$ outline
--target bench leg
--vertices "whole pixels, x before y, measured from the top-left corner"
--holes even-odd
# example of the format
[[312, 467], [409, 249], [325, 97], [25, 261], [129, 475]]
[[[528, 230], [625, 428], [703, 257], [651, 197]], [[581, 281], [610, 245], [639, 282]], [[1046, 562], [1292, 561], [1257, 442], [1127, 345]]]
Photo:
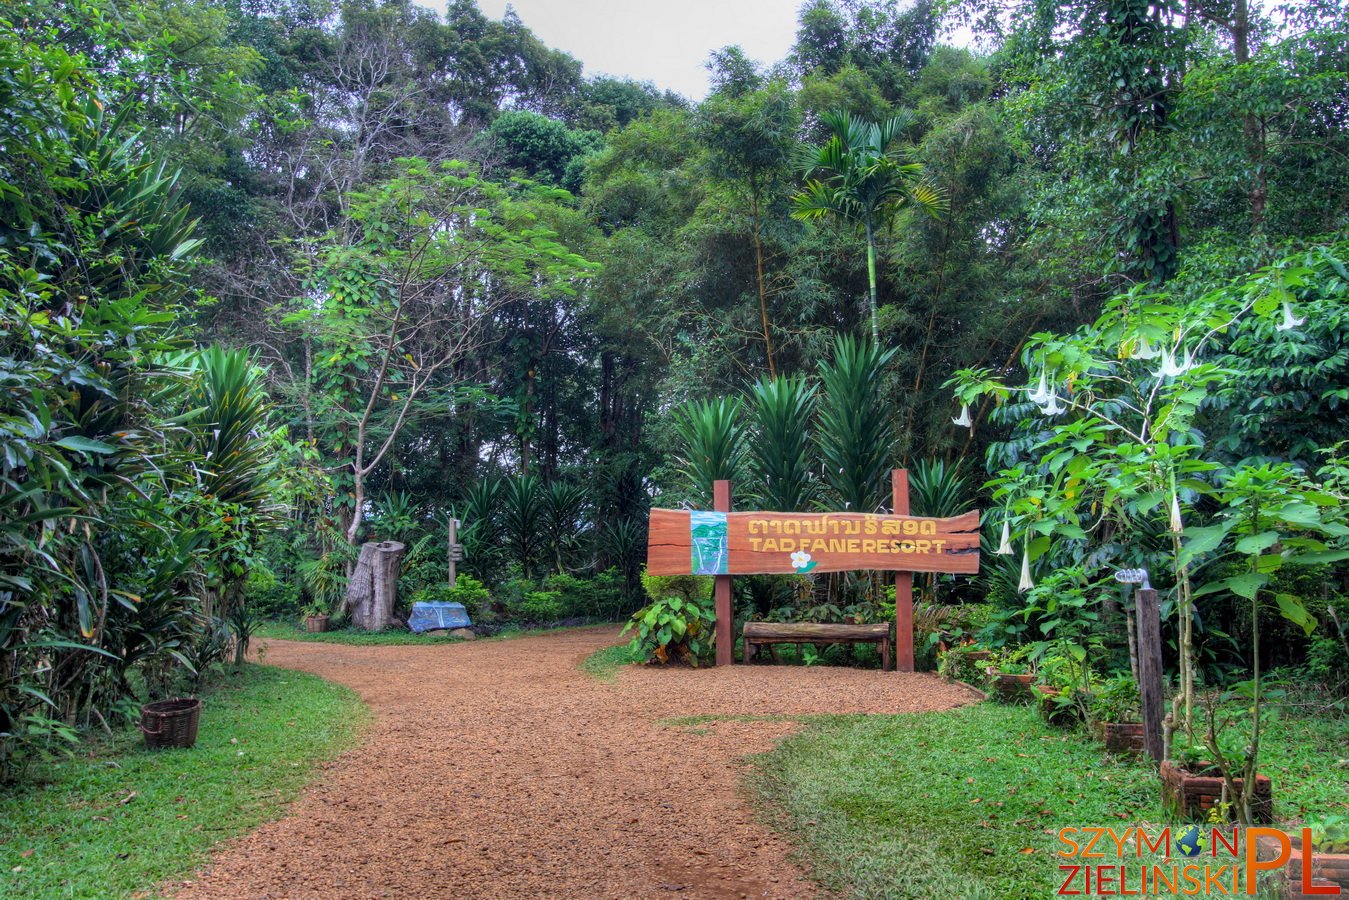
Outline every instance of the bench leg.
[[754, 658], [756, 645], [746, 639], [743, 646], [744, 664], [748, 665], [752, 663]]
[[779, 664], [780, 662], [777, 651], [777, 644], [769, 644], [769, 653], [773, 664]]
[[891, 667], [891, 642], [887, 639], [881, 642], [882, 656], [882, 671], [889, 671]]

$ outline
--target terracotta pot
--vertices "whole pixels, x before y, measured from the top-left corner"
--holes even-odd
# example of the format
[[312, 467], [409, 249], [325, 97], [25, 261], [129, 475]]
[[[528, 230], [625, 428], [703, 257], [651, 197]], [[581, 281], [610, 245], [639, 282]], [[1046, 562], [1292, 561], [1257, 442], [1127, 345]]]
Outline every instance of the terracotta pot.
[[1116, 754], [1130, 754], [1137, 755], [1146, 752], [1143, 724], [1139, 723], [1123, 723], [1105, 722], [1098, 725], [1100, 737], [1108, 752]]
[[[1339, 887], [1341, 896], [1349, 896], [1349, 853], [1326, 853], [1313, 851], [1311, 867], [1313, 887]], [[1283, 871], [1282, 897], [1286, 900], [1304, 900], [1335, 895], [1302, 893], [1302, 874], [1303, 860], [1301, 832], [1289, 832], [1292, 853]], [[1276, 859], [1281, 849], [1277, 839], [1262, 836], [1258, 841], [1259, 857], [1263, 860]]]
[[304, 621], [306, 631], [309, 633], [321, 633], [328, 631], [329, 620], [329, 616], [324, 615], [306, 617]]
[[[1162, 795], [1164, 806], [1170, 814], [1186, 819], [1202, 820], [1222, 798], [1224, 782], [1220, 775], [1197, 775], [1170, 760], [1164, 760], [1161, 765]], [[1273, 822], [1272, 784], [1267, 776], [1257, 775], [1251, 810], [1254, 821], [1261, 823]], [[1235, 786], [1240, 791], [1243, 779], [1235, 779]], [[1200, 764], [1206, 768], [1209, 764]]]
[[991, 656], [991, 651], [987, 650], [975, 650], [965, 651], [961, 651], [966, 659], [973, 661], [985, 661]]
[[997, 698], [1006, 702], [1025, 702], [1035, 699], [1036, 695], [1033, 689], [1034, 675], [1029, 673], [1004, 673], [990, 667], [987, 671], [992, 679], [994, 694]]

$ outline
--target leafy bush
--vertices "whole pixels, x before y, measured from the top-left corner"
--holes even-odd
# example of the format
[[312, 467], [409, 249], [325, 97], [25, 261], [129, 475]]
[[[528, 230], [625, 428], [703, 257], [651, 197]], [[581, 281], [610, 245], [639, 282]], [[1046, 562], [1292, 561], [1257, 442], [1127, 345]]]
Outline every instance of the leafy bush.
[[495, 618], [491, 606], [491, 596], [486, 587], [471, 575], [457, 575], [454, 588], [446, 587], [443, 594], [444, 601], [461, 603], [465, 608], [473, 622], [485, 618]]
[[657, 600], [633, 614], [622, 634], [635, 629], [635, 636], [629, 645], [633, 652], [647, 662], [669, 663], [673, 660], [695, 666], [712, 655], [715, 613], [711, 599], [687, 600], [674, 595]]
[[622, 633], [635, 630], [635, 635], [630, 645], [634, 653], [646, 661], [666, 664], [673, 660], [695, 666], [710, 656], [713, 648], [715, 610], [710, 595], [711, 577], [689, 575], [667, 576], [651, 576], [644, 573], [641, 580], [653, 602], [634, 613]]
[[544, 579], [543, 586], [544, 590], [559, 594], [562, 607], [562, 618], [578, 617], [603, 620], [617, 616], [623, 605], [623, 587], [620, 576], [616, 569], [610, 569], [589, 578], [579, 578], [569, 574], [555, 574]]
[[1097, 722], [1126, 723], [1141, 722], [1141, 711], [1138, 687], [1130, 674], [1121, 674], [1101, 682], [1094, 687], [1088, 710], [1090, 718]]
[[512, 611], [515, 621], [540, 624], [559, 621], [565, 616], [561, 593], [554, 591], [526, 591], [521, 601]]
[[641, 580], [649, 600], [662, 600], [669, 597], [677, 597], [687, 602], [692, 602], [707, 599], [711, 596], [711, 591], [714, 581], [711, 576], [687, 575], [651, 576], [644, 571]]
[[255, 563], [249, 571], [245, 587], [248, 609], [260, 619], [287, 619], [298, 615], [301, 607], [300, 589], [298, 584], [280, 579], [272, 570], [262, 563]]

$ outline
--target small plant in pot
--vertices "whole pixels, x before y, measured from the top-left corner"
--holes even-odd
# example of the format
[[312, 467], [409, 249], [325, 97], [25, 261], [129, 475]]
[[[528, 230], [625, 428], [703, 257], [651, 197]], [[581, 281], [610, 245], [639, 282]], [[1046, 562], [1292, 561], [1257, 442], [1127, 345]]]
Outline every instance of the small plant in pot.
[[1145, 749], [1141, 716], [1141, 703], [1137, 685], [1130, 673], [1123, 673], [1099, 682], [1094, 686], [1087, 711], [1108, 751], [1120, 754], [1141, 754]]
[[1052, 643], [1040, 642], [1031, 646], [1031, 659], [1037, 663], [1039, 682], [1036, 687], [1041, 714], [1048, 724], [1059, 726], [1073, 725], [1083, 720], [1092, 690], [1092, 677], [1087, 648], [1073, 641], [1064, 639]]
[[1035, 668], [1030, 656], [1031, 648], [1027, 646], [1004, 650], [994, 654], [990, 657], [986, 672], [991, 694], [1000, 701], [1012, 703], [1025, 703], [1035, 699], [1033, 684], [1035, 677]]
[[[1223, 692], [1216, 692], [1200, 699], [1207, 727], [1201, 742], [1173, 746], [1170, 757], [1161, 763], [1163, 805], [1172, 816], [1188, 820], [1234, 816], [1242, 825], [1273, 822], [1272, 784], [1269, 778], [1254, 771], [1254, 756], [1250, 742], [1252, 711], [1249, 682]], [[1260, 708], [1256, 714], [1267, 721], [1269, 713]], [[1266, 687], [1263, 692], [1268, 698], [1272, 692]]]
[[330, 618], [326, 606], [314, 600], [302, 608], [303, 621], [306, 632], [313, 633], [325, 632], [329, 629]]
[[981, 682], [990, 652], [979, 649], [974, 645], [957, 645], [939, 654], [938, 673], [948, 681], [957, 681], [976, 686]]

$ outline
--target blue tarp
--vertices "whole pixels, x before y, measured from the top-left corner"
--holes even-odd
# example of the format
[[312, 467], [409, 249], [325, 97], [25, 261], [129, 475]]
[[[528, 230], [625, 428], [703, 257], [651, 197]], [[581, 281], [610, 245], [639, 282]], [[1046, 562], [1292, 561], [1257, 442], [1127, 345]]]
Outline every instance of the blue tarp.
[[452, 602], [415, 602], [408, 623], [410, 630], [419, 633], [431, 630], [464, 628], [469, 627], [471, 623], [463, 604]]

